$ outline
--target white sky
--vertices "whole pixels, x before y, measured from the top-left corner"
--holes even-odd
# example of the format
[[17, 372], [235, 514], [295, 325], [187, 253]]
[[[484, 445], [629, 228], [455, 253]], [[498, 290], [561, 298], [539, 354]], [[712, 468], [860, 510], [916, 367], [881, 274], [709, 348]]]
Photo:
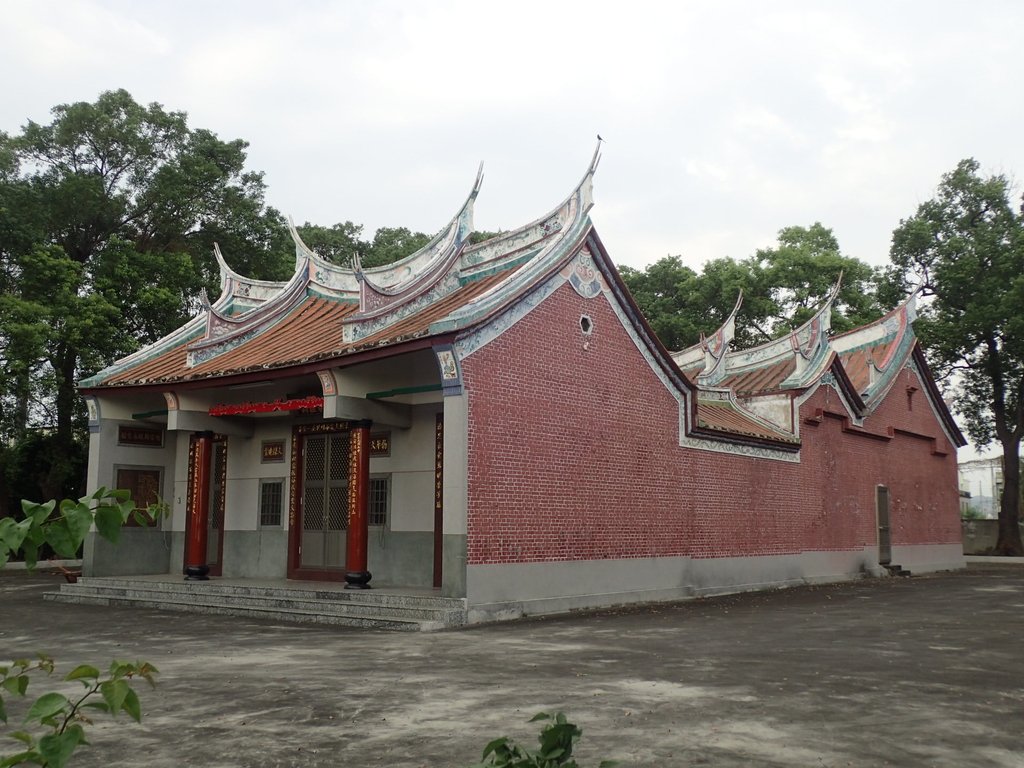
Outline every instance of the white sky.
[[606, 140], [591, 216], [616, 262], [641, 267], [667, 254], [681, 254], [691, 266], [726, 254], [740, 259], [773, 242], [781, 227], [820, 221], [833, 229], [846, 253], [876, 264], [886, 261], [891, 231], [933, 192], [941, 174], [971, 155], [987, 170], [1024, 175], [1024, 4], [1016, 2], [552, 2], [177, 2], [0, 0], [0, 130], [15, 132], [29, 119], [46, 122], [53, 104], [95, 99], [102, 90], [124, 87], [138, 100], [189, 112], [191, 125], [250, 142], [249, 166], [266, 173], [269, 202], [297, 220], [327, 225], [349, 219], [367, 227], [405, 226], [433, 234], [456, 211], [472, 183], [477, 164], [484, 160], [486, 177], [476, 210], [478, 229], [514, 228], [546, 212], [564, 197], [585, 171], [599, 131]]
[[368, 235], [380, 226], [405, 226], [433, 234], [453, 215], [471, 186], [480, 159], [487, 175], [475, 210], [478, 229], [514, 228], [541, 215], [560, 201], [582, 176], [600, 132], [606, 140], [591, 217], [616, 262], [641, 267], [671, 252], [697, 268], [705, 259], [728, 255], [741, 259], [774, 242], [780, 228], [820, 221], [834, 230], [845, 253], [877, 265], [886, 262], [891, 231], [932, 194], [941, 174], [971, 155], [988, 171], [1024, 175], [1024, 2], [865, 2], [481, 2], [227, 1], [0, 0], [0, 130], [15, 132], [29, 119], [46, 123], [53, 104], [95, 99], [102, 90], [126, 88], [138, 101], [189, 112], [191, 125], [250, 142], [249, 168], [265, 171], [269, 202], [299, 222], [362, 222]]

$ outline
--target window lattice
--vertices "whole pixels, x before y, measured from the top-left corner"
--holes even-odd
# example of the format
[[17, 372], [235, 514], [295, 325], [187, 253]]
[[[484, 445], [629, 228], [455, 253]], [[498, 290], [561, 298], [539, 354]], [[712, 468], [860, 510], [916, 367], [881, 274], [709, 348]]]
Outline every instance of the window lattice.
[[373, 526], [385, 526], [387, 522], [387, 517], [389, 502], [390, 478], [385, 477], [370, 478], [368, 505], [368, 525]]
[[349, 469], [349, 437], [348, 433], [330, 435], [330, 467], [329, 478], [334, 479], [347, 478]]
[[324, 529], [324, 506], [323, 502], [324, 488], [322, 487], [307, 487], [304, 494], [303, 517], [303, 529], [313, 531], [320, 531]]
[[333, 531], [346, 530], [347, 526], [348, 502], [348, 490], [346, 486], [330, 487], [329, 496], [328, 525], [328, 529]]
[[306, 481], [323, 481], [324, 477], [326, 445], [326, 439], [323, 437], [310, 437], [306, 439], [305, 448], [305, 477]]
[[260, 526], [281, 526], [282, 520], [283, 498], [283, 490], [284, 484], [282, 480], [262, 481], [260, 487]]

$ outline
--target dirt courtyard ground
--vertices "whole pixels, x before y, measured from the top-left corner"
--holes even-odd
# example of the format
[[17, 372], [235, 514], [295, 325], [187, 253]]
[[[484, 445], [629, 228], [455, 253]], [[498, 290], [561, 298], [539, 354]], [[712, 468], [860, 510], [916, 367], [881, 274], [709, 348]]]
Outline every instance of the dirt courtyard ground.
[[[162, 672], [157, 690], [141, 689], [143, 725], [97, 723], [72, 765], [162, 768], [240, 766], [467, 766], [477, 761], [484, 743], [498, 735], [511, 735], [533, 745], [537, 728], [525, 722], [539, 710], [563, 710], [584, 729], [578, 757], [584, 768], [613, 757], [626, 766], [1024, 766], [1024, 566], [982, 565], [954, 574], [872, 580], [516, 622], [434, 634], [405, 634], [260, 622], [249, 619], [43, 602], [42, 593], [58, 586], [51, 575], [0, 571], [0, 660], [45, 651], [57, 657], [60, 671], [85, 662], [103, 667], [111, 658], [149, 660]], [[17, 744], [1, 740], [0, 755]]]

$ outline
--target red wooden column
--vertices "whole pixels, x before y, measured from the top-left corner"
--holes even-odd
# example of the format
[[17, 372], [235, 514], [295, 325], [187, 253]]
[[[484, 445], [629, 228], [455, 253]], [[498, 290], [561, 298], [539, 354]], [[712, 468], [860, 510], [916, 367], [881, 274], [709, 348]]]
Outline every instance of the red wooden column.
[[185, 578], [189, 580], [208, 580], [209, 567], [206, 562], [207, 554], [208, 521], [210, 501], [210, 474], [213, 439], [213, 432], [200, 432], [195, 434], [191, 443], [189, 490], [185, 548]]
[[369, 582], [373, 576], [367, 571], [369, 474], [370, 433], [371, 421], [365, 420], [353, 423], [350, 434], [349, 499], [349, 512], [346, 543], [347, 543], [345, 580], [347, 589], [370, 589]]

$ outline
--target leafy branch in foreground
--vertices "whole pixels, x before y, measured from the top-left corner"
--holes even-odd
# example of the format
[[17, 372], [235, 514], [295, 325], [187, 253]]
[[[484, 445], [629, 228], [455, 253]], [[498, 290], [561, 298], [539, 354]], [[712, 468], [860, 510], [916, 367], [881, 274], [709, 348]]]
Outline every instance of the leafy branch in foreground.
[[[23, 744], [22, 751], [0, 759], [0, 768], [30, 763], [51, 768], [63, 768], [79, 744], [88, 744], [83, 726], [93, 723], [86, 712], [97, 712], [114, 716], [123, 711], [137, 722], [141, 722], [141, 705], [137, 694], [131, 685], [132, 678], [142, 678], [155, 687], [156, 668], [145, 662], [127, 662], [113, 661], [105, 675], [91, 665], [80, 665], [64, 676], [63, 681], [79, 681], [85, 689], [77, 698], [56, 692], [44, 693], [32, 703], [24, 717], [23, 724], [34, 729], [42, 728], [48, 731], [40, 737], [25, 729], [15, 731], [9, 736]], [[25, 697], [33, 672], [51, 676], [56, 668], [52, 658], [41, 654], [36, 661], [19, 659], [6, 666], [0, 666], [0, 688], [10, 694]], [[2, 696], [0, 696], [0, 722], [8, 723], [8, 715]]]
[[[471, 768], [556, 768], [560, 766], [567, 768], [580, 768], [571, 755], [575, 744], [582, 734], [582, 729], [570, 722], [562, 712], [548, 713], [542, 712], [535, 715], [529, 722], [547, 721], [538, 738], [541, 748], [536, 751], [529, 750], [508, 737], [502, 737], [489, 742], [484, 749], [481, 762]], [[599, 764], [599, 768], [613, 768], [618, 762], [605, 760]]]
[[[154, 686], [157, 669], [149, 663], [113, 661], [105, 675], [91, 665], [79, 665], [62, 679], [66, 682], [79, 681], [86, 690], [76, 698], [57, 692], [44, 693], [30, 705], [22, 724], [33, 729], [43, 728], [49, 731], [40, 736], [22, 728], [8, 735], [21, 743], [21, 752], [7, 756], [0, 755], [0, 768], [30, 763], [49, 768], [63, 768], [79, 744], [88, 744], [83, 726], [91, 724], [88, 711], [114, 716], [123, 711], [137, 722], [141, 722], [141, 705], [130, 681], [139, 677]], [[116, 544], [122, 526], [132, 518], [141, 524], [148, 524], [167, 512], [167, 504], [159, 503], [138, 510], [128, 491], [100, 488], [92, 494], [78, 499], [37, 503], [22, 500], [23, 519], [17, 521], [9, 517], [0, 519], [0, 567], [17, 553], [23, 553], [28, 568], [36, 567], [40, 546], [48, 543], [60, 557], [74, 558], [93, 525], [103, 538]], [[39, 653], [37, 660], [17, 659], [9, 663], [0, 663], [0, 722], [8, 724], [8, 716], [4, 695], [25, 697], [32, 675], [53, 675], [56, 663], [48, 656]], [[8, 612], [0, 608], [0, 617], [8, 618]]]
[[66, 558], [75, 558], [88, 532], [94, 524], [102, 537], [113, 543], [118, 542], [121, 527], [132, 518], [141, 525], [148, 524], [167, 512], [165, 503], [158, 503], [143, 509], [136, 507], [127, 490], [111, 490], [101, 487], [92, 494], [76, 500], [64, 499], [59, 505], [53, 500], [43, 503], [22, 500], [23, 519], [16, 521], [11, 517], [0, 518], [0, 568], [14, 555], [21, 551], [29, 568], [35, 568], [40, 548], [44, 543], [49, 544], [57, 555]]

